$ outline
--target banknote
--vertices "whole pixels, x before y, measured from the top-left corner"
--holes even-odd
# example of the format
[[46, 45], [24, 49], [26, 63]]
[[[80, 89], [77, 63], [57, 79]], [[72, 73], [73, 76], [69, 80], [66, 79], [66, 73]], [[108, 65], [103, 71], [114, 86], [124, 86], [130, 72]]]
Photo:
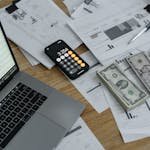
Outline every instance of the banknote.
[[97, 73], [99, 77], [104, 84], [105, 85], [107, 86], [111, 93], [115, 96], [117, 101], [122, 105], [125, 110], [130, 110], [141, 104], [145, 102], [145, 100], [149, 97], [147, 93], [136, 85], [129, 79], [128, 78], [119, 68], [116, 64], [111, 64], [111, 65], [107, 67], [100, 71], [97, 71]]
[[150, 92], [150, 61], [146, 54], [143, 52], [141, 52], [126, 59], [129, 64], [137, 76], [141, 81], [149, 92]]

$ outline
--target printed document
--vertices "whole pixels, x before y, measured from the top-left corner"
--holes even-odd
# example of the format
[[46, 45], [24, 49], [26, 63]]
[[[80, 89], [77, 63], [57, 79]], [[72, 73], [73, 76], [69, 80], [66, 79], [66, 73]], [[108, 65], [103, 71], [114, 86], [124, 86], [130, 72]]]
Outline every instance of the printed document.
[[[102, 14], [103, 16], [103, 17], [108, 15], [116, 13], [120, 11], [121, 13], [126, 11], [132, 9], [142, 8], [143, 9], [146, 4], [141, 0], [125, 0], [127, 1], [113, 0], [84, 0], [84, 2], [80, 4], [80, 6], [74, 10], [74, 11], [71, 15], [74, 19], [84, 17], [90, 15], [97, 16], [98, 14]], [[72, 3], [73, 0], [67, 3]], [[68, 0], [64, 0], [66, 1]]]
[[104, 91], [104, 87], [102, 83], [99, 80], [96, 74], [96, 72], [101, 66], [95, 58], [90, 52], [86, 52], [80, 56], [88, 63], [90, 67], [89, 71], [80, 77], [75, 80], [72, 80], [71, 82], [85, 98], [93, 107], [98, 113], [100, 113], [107, 109], [109, 107], [106, 99]]
[[104, 150], [103, 146], [101, 144], [96, 138], [90, 130], [86, 124], [83, 120], [83, 119], [80, 118], [75, 124], [72, 128], [70, 132], [68, 132], [68, 134], [66, 136], [58, 146], [56, 149], [57, 150]]
[[77, 34], [90, 50], [99, 61], [104, 65], [104, 61], [109, 60], [113, 57], [120, 55], [133, 47], [140, 45], [150, 39], [146, 37], [150, 36], [150, 32], [148, 33], [143, 36], [141, 38], [129, 45], [128, 46], [128, 41], [136, 34], [142, 29], [144, 28], [146, 24], [150, 22], [150, 15], [144, 10], [135, 8], [128, 12], [119, 14], [115, 14], [105, 17], [102, 16], [102, 13], [98, 14], [94, 16], [92, 15], [85, 17], [78, 18], [74, 20], [69, 22], [69, 24], [73, 30]]

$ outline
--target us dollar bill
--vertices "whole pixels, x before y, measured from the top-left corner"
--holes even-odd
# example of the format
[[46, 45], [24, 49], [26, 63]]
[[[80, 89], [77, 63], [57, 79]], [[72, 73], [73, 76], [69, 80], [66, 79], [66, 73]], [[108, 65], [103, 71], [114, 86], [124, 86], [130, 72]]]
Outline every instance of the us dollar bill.
[[146, 54], [144, 52], [140, 52], [142, 53], [139, 53], [135, 55], [131, 56], [133, 57], [126, 58], [127, 61], [137, 76], [141, 81], [149, 92], [150, 92], [150, 61]]
[[104, 85], [106, 85], [110, 91], [116, 98], [116, 99], [122, 106], [125, 110], [130, 110], [141, 104], [145, 102], [145, 100], [149, 97], [147, 93], [146, 92], [142, 90], [129, 79], [128, 78], [119, 68], [116, 64], [113, 64], [100, 71], [97, 71], [97, 74], [101, 81], [103, 81]]

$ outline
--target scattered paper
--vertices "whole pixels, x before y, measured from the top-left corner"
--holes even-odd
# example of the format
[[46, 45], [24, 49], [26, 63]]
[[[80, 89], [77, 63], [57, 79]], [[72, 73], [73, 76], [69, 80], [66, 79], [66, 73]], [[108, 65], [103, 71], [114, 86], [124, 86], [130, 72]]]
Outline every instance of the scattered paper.
[[83, 0], [62, 0], [68, 9], [71, 15], [75, 10], [76, 12], [76, 9], [85, 1]]
[[[90, 0], [84, 0], [84, 2], [83, 3], [79, 5], [79, 7], [75, 9], [75, 10], [71, 15], [74, 19], [81, 18], [86, 16], [93, 15], [92, 17], [102, 14], [102, 17], [112, 14], [114, 14], [118, 12], [123, 13], [127, 11], [127, 10], [140, 8], [144, 8], [145, 4], [145, 3], [140, 0], [128, 0], [124, 1], [116, 0], [104, 0], [106, 1], [100, 0], [94, 0], [88, 1]], [[70, 3], [72, 2], [71, 0]]]
[[78, 47], [81, 43], [80, 39], [75, 35], [69, 27], [68, 28], [67, 21], [71, 20], [61, 9], [56, 6], [52, 0], [37, 0], [31, 0], [33, 1], [27, 0], [21, 0], [23, 1], [19, 1], [16, 5], [19, 9], [12, 13], [13, 14], [8, 14], [5, 10], [1, 11], [0, 18], [5, 30], [8, 37], [19, 46], [21, 47], [48, 68], [50, 68], [55, 64], [45, 55], [44, 50], [44, 48], [51, 44], [59, 39], [63, 39], [69, 45], [74, 49]]
[[24, 50], [20, 48], [21, 51], [29, 62], [32, 66], [38, 65], [39, 63], [39, 61], [37, 60], [27, 52]]
[[96, 138], [90, 130], [84, 121], [80, 118], [75, 124], [72, 128], [71, 130], [68, 134], [62, 141], [58, 146], [56, 149], [57, 150], [104, 150], [103, 146], [101, 144]]
[[96, 74], [96, 72], [101, 66], [98, 62], [90, 52], [86, 52], [80, 56], [88, 63], [90, 67], [89, 71], [80, 77], [75, 80], [72, 80], [71, 82], [85, 98], [93, 107], [98, 113], [100, 113], [107, 109], [109, 107], [107, 102], [106, 99], [104, 91], [104, 87], [102, 83], [99, 80]]
[[[146, 24], [150, 22], [150, 17], [148, 13], [144, 10], [140, 8], [139, 10], [139, 5], [142, 6], [145, 4], [143, 1], [138, 1], [136, 5], [131, 5], [128, 10], [130, 10], [122, 13], [116, 7], [116, 11], [114, 11], [113, 12], [111, 8], [105, 15], [106, 10], [105, 9], [101, 9], [102, 13], [95, 13], [92, 15], [84, 17], [78, 18], [69, 22], [70, 26], [73, 30], [81, 39], [95, 56], [103, 65], [105, 60], [109, 60], [113, 57], [120, 55], [128, 50], [149, 40], [148, 36], [143, 36], [141, 40], [136, 40], [139, 42], [133, 42], [132, 44], [128, 45], [128, 41], [143, 28]], [[150, 35], [150, 33], [147, 33], [147, 35]], [[114, 10], [115, 6], [114, 6], [113, 10]], [[133, 7], [131, 10], [131, 6]], [[110, 14], [111, 11], [111, 16]]]

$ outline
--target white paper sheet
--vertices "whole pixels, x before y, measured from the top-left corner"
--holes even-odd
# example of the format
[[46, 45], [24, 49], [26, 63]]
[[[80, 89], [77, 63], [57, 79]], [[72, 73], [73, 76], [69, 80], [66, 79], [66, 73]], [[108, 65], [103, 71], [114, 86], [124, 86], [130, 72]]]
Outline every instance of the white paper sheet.
[[29, 53], [44, 65], [48, 68], [50, 68], [54, 65], [50, 59], [46, 56], [44, 52], [44, 48], [59, 39], [63, 39], [69, 45], [74, 49], [78, 47], [81, 43], [80, 39], [76, 36], [68, 26], [66, 22], [70, 20], [68, 16], [64, 14], [64, 12], [57, 7], [52, 0], [37, 0], [31, 0], [33, 1], [27, 0], [22, 0], [16, 4], [19, 9], [12, 14], [10, 16], [7, 12], [3, 11], [0, 15], [0, 18], [5, 29], [7, 36], [18, 45], [23, 48], [23, 49]]
[[93, 107], [98, 113], [100, 113], [107, 109], [109, 107], [104, 94], [104, 87], [103, 85], [99, 80], [96, 74], [96, 72], [101, 65], [98, 62], [93, 56], [90, 52], [86, 52], [80, 56], [88, 63], [90, 67], [89, 71], [77, 79], [76, 80], [72, 80], [71, 82], [85, 98]]
[[[75, 19], [78, 18], [84, 17], [89, 15], [92, 14], [94, 15], [92, 16], [97, 16], [97, 14], [102, 14], [104, 16], [105, 14], [105, 16], [116, 13], [119, 11], [121, 12], [125, 12], [127, 10], [138, 8], [144, 8], [145, 4], [146, 5], [144, 1], [144, 4], [142, 0], [128, 0], [124, 1], [116, 0], [104, 0], [106, 1], [100, 0], [92, 0], [92, 2], [88, 5], [85, 3], [80, 4], [80, 6], [73, 12], [71, 16]], [[70, 2], [71, 4], [71, 1]]]
[[[71, 131], [72, 133], [65, 137], [62, 141], [58, 146], [56, 149], [57, 150], [104, 150], [103, 146], [101, 144], [96, 138], [90, 130], [84, 121], [80, 118], [75, 124], [72, 128]], [[76, 131], [73, 130], [75, 129]], [[73, 131], [75, 132], [72, 132]]]
[[20, 48], [21, 51], [26, 58], [32, 66], [38, 65], [39, 63], [40, 62], [33, 57], [27, 52], [24, 50]]
[[[116, 14], [116, 12], [108, 17], [108, 16], [104, 15], [105, 10], [103, 10], [103, 13], [97, 14], [94, 13], [95, 16], [91, 15], [86, 17], [82, 17], [69, 22], [69, 24], [71, 27], [77, 34], [90, 50], [100, 62], [104, 64], [103, 62], [112, 58], [125, 52], [129, 49], [145, 42], [149, 40], [150, 39], [146, 36], [142, 36], [142, 38], [140, 38], [140, 43], [138, 39], [137, 42], [133, 42], [132, 44], [128, 45], [128, 41], [145, 26], [145, 24], [149, 22], [150, 21], [150, 17], [148, 13], [144, 10], [143, 9], [139, 9], [140, 2], [138, 0], [137, 8], [136, 5], [128, 12], [121, 13], [121, 12]], [[141, 2], [141, 6], [142, 4], [145, 6], [142, 1]], [[147, 35], [150, 35], [150, 33], [147, 33]]]
[[82, 4], [84, 0], [62, 0], [68, 9], [71, 15], [81, 4]]

